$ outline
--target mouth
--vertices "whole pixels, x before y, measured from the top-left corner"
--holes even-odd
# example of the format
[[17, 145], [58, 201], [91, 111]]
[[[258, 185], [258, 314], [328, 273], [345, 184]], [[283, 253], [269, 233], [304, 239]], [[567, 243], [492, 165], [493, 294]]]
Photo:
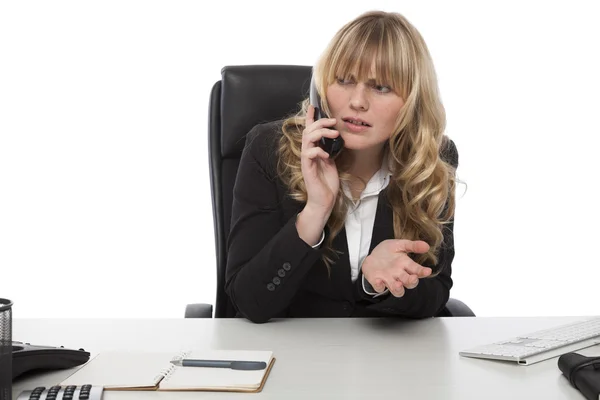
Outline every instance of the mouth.
[[359, 126], [371, 127], [372, 126], [368, 123], [360, 119], [354, 118], [343, 118], [342, 120], [347, 123]]

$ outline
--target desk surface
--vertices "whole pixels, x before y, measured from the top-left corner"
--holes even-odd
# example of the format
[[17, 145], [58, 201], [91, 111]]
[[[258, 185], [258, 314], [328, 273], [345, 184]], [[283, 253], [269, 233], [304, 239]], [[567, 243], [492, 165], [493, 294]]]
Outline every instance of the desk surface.
[[[104, 399], [185, 399], [192, 398], [213, 399], [236, 398], [273, 399], [363, 399], [376, 398], [439, 399], [582, 399], [581, 394], [571, 387], [559, 371], [556, 358], [529, 366], [520, 366], [512, 363], [464, 358], [458, 355], [459, 350], [578, 320], [583, 317], [542, 317], [538, 318], [441, 318], [413, 321], [386, 319], [301, 319], [277, 320], [264, 324], [254, 324], [242, 319], [22, 319], [13, 320], [13, 339], [34, 344], [82, 348], [93, 353], [111, 350], [137, 350], [174, 351], [191, 348], [240, 349], [273, 350], [277, 360], [262, 392], [257, 394], [138, 392], [105, 392]], [[13, 399], [22, 391], [40, 385], [50, 386], [68, 376], [72, 369], [30, 376], [16, 381], [13, 386]], [[579, 351], [585, 355], [600, 355], [600, 345]]]

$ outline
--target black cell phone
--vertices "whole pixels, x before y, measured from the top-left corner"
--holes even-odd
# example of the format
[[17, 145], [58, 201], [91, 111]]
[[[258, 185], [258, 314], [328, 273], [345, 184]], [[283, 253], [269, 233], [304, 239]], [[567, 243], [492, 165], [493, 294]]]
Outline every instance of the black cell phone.
[[[331, 139], [333, 138], [322, 137], [319, 142], [319, 147], [320, 147], [329, 154], [330, 158], [334, 158], [340, 153], [344, 146], [344, 141], [340, 134], [338, 137]], [[314, 76], [311, 78], [310, 93], [310, 103], [315, 109], [314, 120], [316, 121], [322, 118], [329, 118], [324, 111], [321, 106], [321, 100], [315, 85]]]

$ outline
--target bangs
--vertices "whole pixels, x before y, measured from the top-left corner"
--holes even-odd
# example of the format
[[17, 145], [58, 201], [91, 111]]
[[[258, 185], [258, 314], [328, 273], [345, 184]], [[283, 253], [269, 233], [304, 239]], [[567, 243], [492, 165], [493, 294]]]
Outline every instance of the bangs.
[[391, 87], [394, 92], [404, 97], [409, 89], [407, 86], [411, 79], [410, 69], [406, 62], [409, 58], [406, 53], [408, 49], [403, 44], [404, 40], [395, 33], [396, 31], [381, 21], [374, 20], [370, 23], [351, 27], [340, 37], [336, 45], [331, 48], [329, 65], [325, 66], [324, 77], [328, 85], [332, 84], [336, 79], [348, 79], [352, 77], [359, 81], [367, 81], [374, 78], [376, 84]]

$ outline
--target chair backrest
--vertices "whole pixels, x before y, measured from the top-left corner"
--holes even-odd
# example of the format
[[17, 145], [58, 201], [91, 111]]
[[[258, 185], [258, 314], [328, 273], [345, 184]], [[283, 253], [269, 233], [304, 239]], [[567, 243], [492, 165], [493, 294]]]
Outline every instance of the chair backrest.
[[235, 310], [224, 290], [227, 259], [227, 238], [229, 234], [234, 184], [247, 133], [257, 124], [281, 119], [299, 109], [300, 102], [308, 96], [312, 68], [308, 66], [280, 65], [250, 65], [246, 66], [227, 66], [222, 69], [222, 79], [214, 84], [210, 95], [209, 114], [209, 156], [217, 265], [217, 290], [215, 310], [215, 318], [235, 317]]

